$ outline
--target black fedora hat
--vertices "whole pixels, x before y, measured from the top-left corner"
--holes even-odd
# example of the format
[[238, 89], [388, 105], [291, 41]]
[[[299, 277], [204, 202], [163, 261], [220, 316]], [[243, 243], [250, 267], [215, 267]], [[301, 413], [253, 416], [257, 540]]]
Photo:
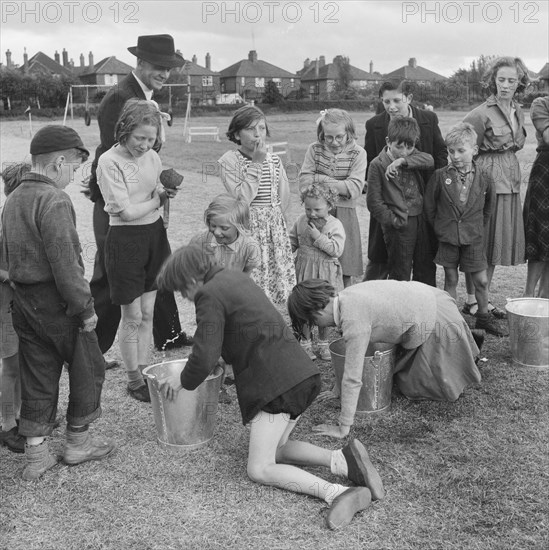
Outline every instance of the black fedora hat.
[[128, 47], [128, 51], [140, 59], [158, 66], [170, 68], [183, 66], [185, 62], [182, 56], [175, 52], [173, 36], [166, 34], [150, 35], [139, 36], [137, 46], [132, 47]]

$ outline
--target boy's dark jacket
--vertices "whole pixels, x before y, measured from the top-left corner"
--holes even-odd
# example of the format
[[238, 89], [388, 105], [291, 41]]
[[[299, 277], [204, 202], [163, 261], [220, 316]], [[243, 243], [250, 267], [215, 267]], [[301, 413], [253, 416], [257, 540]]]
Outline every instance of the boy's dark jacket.
[[433, 168], [433, 157], [429, 154], [416, 150], [406, 158], [406, 165], [399, 169], [399, 175], [393, 179], [388, 179], [385, 175], [386, 169], [392, 162], [385, 147], [379, 155], [370, 164], [368, 175], [367, 206], [372, 215], [382, 226], [391, 226], [397, 229], [406, 226], [408, 221], [408, 209], [403, 189], [403, 180], [415, 176], [420, 192], [424, 195], [424, 185], [422, 177], [422, 172]]
[[424, 199], [424, 210], [427, 220], [434, 228], [435, 233], [439, 241], [459, 246], [471, 244], [484, 237], [485, 228], [490, 218], [495, 202], [495, 190], [491, 182], [490, 178], [484, 177], [478, 167], [474, 163], [475, 173], [467, 201], [462, 205], [459, 198], [460, 184], [457, 169], [451, 165], [436, 170], [428, 183]]
[[206, 275], [203, 286], [194, 297], [197, 325], [192, 352], [181, 375], [181, 385], [188, 390], [193, 390], [200, 385], [214, 368], [220, 356], [233, 367], [238, 398], [244, 424], [249, 423], [266, 404], [308, 378], [319, 373], [318, 369], [303, 350], [287, 324], [260, 288], [244, 273], [213, 267]]

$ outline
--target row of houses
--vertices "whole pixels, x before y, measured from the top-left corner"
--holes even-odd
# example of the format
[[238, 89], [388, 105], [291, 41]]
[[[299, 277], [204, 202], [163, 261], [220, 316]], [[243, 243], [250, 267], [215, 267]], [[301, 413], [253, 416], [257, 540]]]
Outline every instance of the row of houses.
[[[417, 64], [416, 58], [410, 58], [407, 64], [384, 75], [374, 70], [372, 60], [367, 71], [351, 65], [348, 59], [337, 56], [328, 64], [323, 54], [314, 60], [306, 59], [301, 69], [293, 73], [258, 58], [257, 51], [251, 50], [247, 57], [220, 71], [212, 71], [211, 66], [211, 56], [207, 52], [204, 65], [200, 65], [195, 54], [181, 68], [173, 70], [169, 80], [185, 84], [195, 102], [205, 104], [228, 101], [237, 97], [246, 100], [258, 99], [263, 95], [267, 81], [273, 81], [285, 99], [295, 97], [299, 91], [312, 99], [327, 98], [335, 91], [340, 77], [341, 66], [346, 63], [347, 78], [349, 86], [359, 91], [377, 88], [383, 80], [408, 80], [425, 87], [443, 83], [447, 78]], [[15, 68], [27, 74], [48, 73], [52, 75], [76, 78], [83, 84], [94, 86], [111, 86], [132, 71], [133, 67], [119, 60], [114, 56], [106, 57], [95, 64], [92, 52], [89, 52], [87, 61], [82, 53], [77, 66], [71, 58], [65, 48], [61, 55], [56, 51], [53, 59], [42, 52], [38, 52], [29, 58], [25, 50], [22, 66], [14, 66], [10, 50], [6, 51], [6, 68]], [[549, 89], [549, 62], [537, 75], [542, 82], [540, 89]]]

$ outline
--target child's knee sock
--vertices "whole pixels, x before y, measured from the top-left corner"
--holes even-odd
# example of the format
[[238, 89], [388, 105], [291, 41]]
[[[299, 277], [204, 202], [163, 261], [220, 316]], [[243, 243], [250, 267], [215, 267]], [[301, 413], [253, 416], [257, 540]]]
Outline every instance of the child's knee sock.
[[136, 369], [137, 370], [127, 371], [128, 381], [128, 386], [131, 390], [135, 390], [145, 385], [143, 377], [140, 370]]
[[332, 451], [331, 456], [331, 472], [336, 475], [347, 477], [348, 475], [348, 469], [347, 462], [343, 453], [341, 449]]

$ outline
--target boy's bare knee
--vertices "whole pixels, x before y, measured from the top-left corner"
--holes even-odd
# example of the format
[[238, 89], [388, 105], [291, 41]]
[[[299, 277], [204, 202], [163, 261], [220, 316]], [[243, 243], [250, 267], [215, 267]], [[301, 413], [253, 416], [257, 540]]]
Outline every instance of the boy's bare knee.
[[264, 483], [266, 479], [265, 473], [265, 469], [262, 465], [258, 464], [248, 463], [247, 468], [247, 474], [249, 478], [253, 481], [257, 483]]

